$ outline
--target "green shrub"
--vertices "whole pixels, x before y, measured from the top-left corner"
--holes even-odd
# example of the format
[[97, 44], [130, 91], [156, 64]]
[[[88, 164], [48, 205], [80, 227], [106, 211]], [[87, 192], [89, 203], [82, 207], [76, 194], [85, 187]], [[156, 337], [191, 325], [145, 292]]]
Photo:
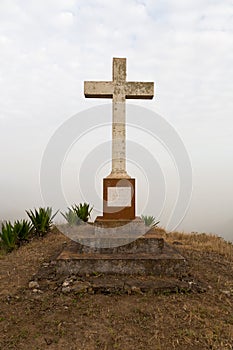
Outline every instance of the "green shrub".
[[43, 236], [48, 232], [49, 232], [52, 226], [53, 220], [56, 215], [58, 211], [53, 215], [52, 214], [52, 208], [50, 207], [46, 207], [48, 208], [43, 208], [35, 209], [34, 212], [32, 210], [26, 211], [27, 214], [30, 219], [33, 226], [37, 235], [39, 236]]
[[13, 226], [10, 221], [3, 223], [2, 226], [1, 230], [2, 232], [0, 233], [1, 245], [7, 252], [11, 252], [16, 246], [17, 239], [17, 235], [13, 228]]
[[17, 220], [16, 222], [15, 220], [13, 227], [13, 231], [15, 232], [17, 239], [17, 244], [20, 245], [25, 242], [28, 241], [29, 237], [32, 233], [33, 231], [33, 227], [31, 223], [27, 220], [20, 220], [22, 221]]
[[69, 225], [79, 225], [81, 223], [81, 219], [78, 216], [76, 212], [76, 211], [71, 208], [68, 208], [68, 211], [64, 213], [61, 213], [64, 218], [65, 218]]
[[155, 217], [151, 216], [143, 215], [141, 215], [141, 219], [144, 221], [145, 225], [151, 227], [155, 227], [159, 222], [158, 220], [157, 223]]
[[89, 220], [91, 212], [93, 208], [94, 207], [90, 208], [90, 204], [84, 203], [79, 203], [81, 204], [72, 206], [72, 209], [82, 221], [87, 222]]
[[85, 203], [81, 203], [78, 205], [74, 205], [69, 208], [68, 207], [68, 211], [64, 213], [61, 213], [66, 220], [70, 225], [78, 225], [82, 223], [83, 222], [81, 221], [86, 222], [89, 220], [91, 212], [93, 208], [94, 207], [90, 208], [90, 204]]

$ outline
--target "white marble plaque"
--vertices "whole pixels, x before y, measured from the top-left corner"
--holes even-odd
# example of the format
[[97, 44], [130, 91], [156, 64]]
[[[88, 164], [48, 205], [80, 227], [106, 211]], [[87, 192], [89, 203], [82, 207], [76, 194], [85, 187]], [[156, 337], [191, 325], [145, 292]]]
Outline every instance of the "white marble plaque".
[[107, 201], [107, 205], [110, 207], [131, 207], [131, 187], [108, 187], [108, 191], [107, 196], [108, 200]]

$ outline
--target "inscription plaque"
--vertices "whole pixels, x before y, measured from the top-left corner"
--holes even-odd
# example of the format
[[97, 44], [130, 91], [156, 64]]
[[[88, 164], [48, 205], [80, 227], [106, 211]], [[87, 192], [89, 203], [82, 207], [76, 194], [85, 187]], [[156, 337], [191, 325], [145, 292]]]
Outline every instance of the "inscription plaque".
[[108, 187], [107, 206], [112, 207], [130, 207], [131, 205], [131, 201], [132, 197], [131, 192], [131, 187]]

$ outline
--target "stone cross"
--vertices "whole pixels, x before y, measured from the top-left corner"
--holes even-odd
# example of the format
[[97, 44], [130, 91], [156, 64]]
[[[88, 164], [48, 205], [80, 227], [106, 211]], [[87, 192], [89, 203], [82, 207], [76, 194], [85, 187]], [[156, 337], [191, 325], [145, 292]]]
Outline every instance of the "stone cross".
[[126, 171], [126, 148], [125, 125], [125, 99], [152, 99], [154, 95], [154, 82], [126, 82], [126, 58], [113, 58], [112, 81], [84, 81], [84, 93], [86, 98], [112, 98], [112, 170], [108, 178], [130, 178]]

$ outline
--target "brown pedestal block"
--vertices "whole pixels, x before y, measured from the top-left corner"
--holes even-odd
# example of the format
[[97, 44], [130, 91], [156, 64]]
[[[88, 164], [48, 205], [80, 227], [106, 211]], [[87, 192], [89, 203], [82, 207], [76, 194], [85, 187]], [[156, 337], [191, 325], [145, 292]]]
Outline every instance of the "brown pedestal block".
[[108, 178], [104, 178], [103, 181], [103, 215], [102, 220], [106, 219], [117, 220], [121, 219], [126, 220], [135, 220], [135, 179], [129, 178], [130, 179]]

